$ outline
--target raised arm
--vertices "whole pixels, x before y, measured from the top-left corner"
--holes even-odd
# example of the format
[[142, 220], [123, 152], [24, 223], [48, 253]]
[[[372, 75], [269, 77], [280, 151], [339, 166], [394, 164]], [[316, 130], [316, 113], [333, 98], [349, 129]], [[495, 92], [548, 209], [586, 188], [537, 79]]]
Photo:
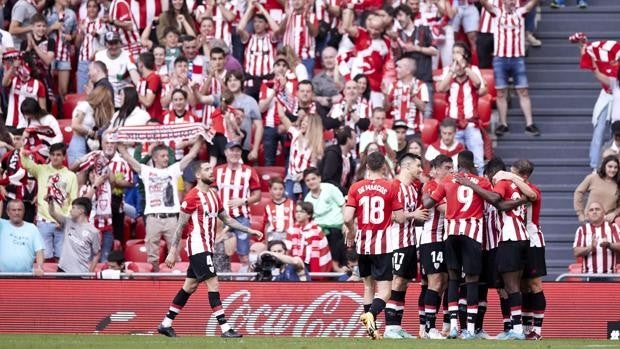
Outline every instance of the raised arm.
[[139, 173], [141, 172], [141, 164], [133, 157], [128, 153], [127, 148], [124, 144], [118, 144], [117, 148], [119, 153], [123, 159], [127, 162], [131, 169], [136, 172]]
[[352, 2], [348, 2], [346, 7], [343, 11], [343, 20], [342, 25], [346, 34], [348, 34], [353, 40], [359, 36], [359, 32], [357, 27], [354, 23], [355, 12], [353, 11], [354, 5]]
[[[240, 39], [243, 44], [247, 44], [250, 38], [251, 34], [246, 31], [245, 29], [252, 18], [254, 10], [254, 5], [253, 7], [251, 2], [247, 8], [246, 12], [245, 12], [237, 26], [237, 34], [239, 35]], [[268, 15], [267, 18], [271, 18]]]
[[49, 212], [53, 219], [58, 223], [62, 225], [64, 224], [65, 217], [56, 211], [56, 204], [54, 198], [48, 196], [46, 199], [47, 199], [49, 210]]
[[182, 171], [190, 164], [192, 160], [194, 160], [197, 156], [203, 143], [199, 136], [197, 137], [196, 137], [190, 150], [179, 162], [179, 165]]
[[487, 0], [479, 0], [480, 3], [489, 13], [494, 14], [495, 12], [495, 6], [492, 4]]

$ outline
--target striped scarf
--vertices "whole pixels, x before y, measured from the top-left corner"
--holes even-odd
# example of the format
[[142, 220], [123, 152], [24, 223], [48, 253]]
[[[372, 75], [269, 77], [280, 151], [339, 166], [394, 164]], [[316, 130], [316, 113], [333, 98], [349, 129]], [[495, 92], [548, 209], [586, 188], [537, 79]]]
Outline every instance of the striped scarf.
[[167, 143], [171, 141], [178, 141], [186, 139], [191, 139], [196, 136], [199, 135], [207, 140], [207, 132], [201, 123], [177, 123], [179, 124], [161, 125], [131, 126], [123, 126], [118, 128], [115, 132], [110, 134], [109, 142], [134, 142], [143, 143], [162, 142]]

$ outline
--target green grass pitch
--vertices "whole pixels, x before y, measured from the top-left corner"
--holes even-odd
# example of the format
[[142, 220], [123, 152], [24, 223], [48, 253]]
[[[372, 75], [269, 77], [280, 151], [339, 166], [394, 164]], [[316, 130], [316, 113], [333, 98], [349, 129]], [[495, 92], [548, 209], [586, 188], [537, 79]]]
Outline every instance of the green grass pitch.
[[454, 340], [435, 341], [423, 340], [392, 340], [372, 341], [368, 339], [324, 338], [259, 337], [248, 337], [238, 340], [193, 336], [181, 337], [173, 339], [159, 336], [113, 335], [21, 335], [0, 335], [0, 347], [13, 349], [38, 348], [53, 349], [92, 348], [133, 349], [142, 348], [155, 349], [159, 348], [166, 349], [204, 349], [208, 348], [225, 349], [287, 349], [291, 348], [308, 349], [364, 349], [368, 348], [397, 349], [403, 348], [412, 349], [447, 349], [454, 348], [463, 349], [467, 348], [486, 349], [509, 349], [534, 348], [538, 349], [613, 348], [620, 348], [620, 342], [613, 341], [597, 340], [551, 339], [539, 341], [521, 341], [501, 342], [493, 340], [476, 340], [472, 341]]

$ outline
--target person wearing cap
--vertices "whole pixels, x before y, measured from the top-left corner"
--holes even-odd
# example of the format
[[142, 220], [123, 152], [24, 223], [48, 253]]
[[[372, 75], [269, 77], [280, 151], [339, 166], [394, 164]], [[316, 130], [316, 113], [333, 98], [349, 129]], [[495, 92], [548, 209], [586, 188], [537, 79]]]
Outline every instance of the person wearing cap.
[[180, 209], [178, 184], [184, 170], [198, 154], [203, 142], [197, 137], [192, 141], [193, 145], [189, 152], [179, 161], [169, 166], [169, 148], [163, 144], [157, 145], [151, 150], [153, 167], [140, 163], [128, 153], [127, 146], [121, 143], [117, 147], [120, 155], [134, 171], [138, 173], [144, 184], [145, 196], [145, 206], [144, 210], [146, 231], [145, 246], [147, 250], [147, 261], [152, 264], [155, 272], [159, 271], [159, 261], [160, 241], [163, 236], [169, 247], [173, 244], [172, 240], [177, 226], [178, 213]]
[[278, 144], [282, 144], [281, 145], [286, 157], [287, 152], [284, 146], [285, 136], [278, 131], [278, 128], [281, 123], [278, 113], [278, 103], [275, 101], [280, 98], [292, 99], [297, 82], [295, 75], [288, 72], [290, 68], [287, 60], [280, 56], [276, 58], [272, 71], [273, 75], [273, 79], [261, 82], [259, 96], [259, 108], [262, 115], [264, 125], [263, 142], [263, 150], [265, 166], [275, 166]]
[[[226, 163], [215, 167], [214, 169], [215, 183], [223, 205], [228, 211], [228, 215], [247, 227], [250, 227], [250, 213], [249, 206], [260, 201], [261, 197], [259, 176], [256, 169], [243, 163], [242, 158], [243, 147], [241, 143], [235, 141], [227, 142], [225, 149]], [[231, 231], [236, 235], [237, 241], [237, 253], [242, 266], [239, 272], [244, 272], [248, 270], [249, 266], [249, 257], [250, 243], [249, 234], [241, 231], [232, 229]]]
[[397, 142], [397, 147], [395, 150], [396, 155], [396, 159], [400, 159], [401, 156], [409, 152], [408, 149], [407, 133], [409, 129], [406, 120], [396, 120], [393, 124], [392, 128], [396, 134]]
[[[120, 108], [122, 104], [122, 96], [119, 92], [131, 81], [135, 86], [139, 86], [140, 80], [140, 76], [137, 70], [137, 66], [133, 62], [128, 51], [122, 48], [120, 36], [117, 32], [107, 32], [105, 35], [105, 43], [106, 49], [100, 51], [95, 54], [94, 61], [100, 61], [105, 64], [108, 71], [108, 78], [114, 89], [114, 94], [115, 98], [114, 103], [116, 108]], [[130, 81], [124, 78], [128, 73]]]
[[[241, 42], [245, 47], [244, 71], [246, 75], [246, 93], [258, 100], [261, 83], [271, 72], [272, 68], [272, 63], [275, 59], [277, 50], [278, 38], [274, 33], [278, 30], [278, 25], [271, 17], [261, 3], [257, 2], [250, 2], [245, 13], [237, 26], [237, 34], [239, 35]], [[253, 33], [244, 30], [251, 19], [253, 23]]]

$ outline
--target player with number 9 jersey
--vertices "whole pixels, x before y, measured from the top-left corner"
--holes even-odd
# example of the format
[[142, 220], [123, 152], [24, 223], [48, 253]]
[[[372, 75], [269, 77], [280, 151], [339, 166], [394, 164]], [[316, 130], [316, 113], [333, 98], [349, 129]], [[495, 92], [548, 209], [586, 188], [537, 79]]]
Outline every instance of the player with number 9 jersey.
[[[436, 202], [441, 202], [445, 197], [447, 205], [445, 214], [444, 237], [452, 235], [464, 235], [482, 244], [484, 204], [485, 200], [470, 188], [464, 185], [458, 184], [453, 175], [448, 175], [439, 184], [436, 190], [431, 194], [431, 198]], [[486, 178], [474, 175], [470, 173], [461, 172], [459, 175], [464, 177], [486, 190], [492, 191], [492, 185]]]
[[348, 197], [346, 205], [350, 207], [355, 208], [357, 220], [357, 231], [355, 239], [357, 254], [374, 255], [389, 253], [391, 252], [387, 242], [387, 236], [389, 233], [389, 228], [392, 223], [392, 211], [403, 210], [403, 204], [399, 200], [399, 186], [397, 182], [392, 181], [385, 179], [375, 179], [377, 180], [364, 179], [353, 184], [349, 190]]

